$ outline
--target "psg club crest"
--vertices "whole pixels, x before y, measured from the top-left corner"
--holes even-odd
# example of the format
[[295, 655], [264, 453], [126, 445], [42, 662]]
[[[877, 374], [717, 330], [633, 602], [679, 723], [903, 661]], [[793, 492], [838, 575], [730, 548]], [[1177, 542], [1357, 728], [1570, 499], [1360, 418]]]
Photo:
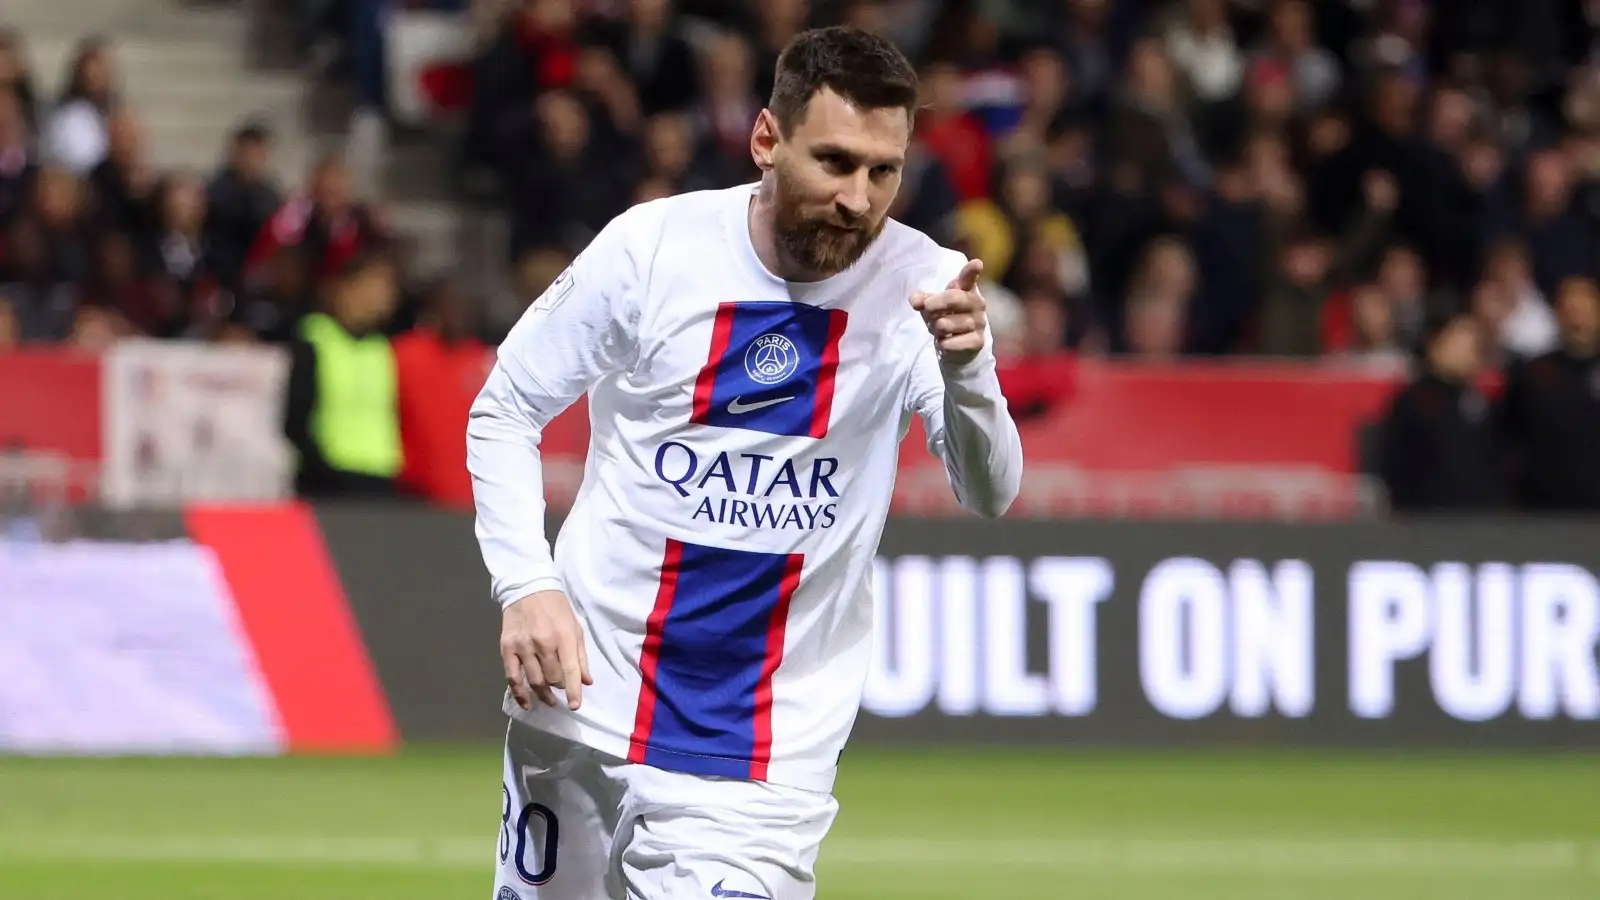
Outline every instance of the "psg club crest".
[[756, 339], [746, 351], [744, 365], [751, 380], [761, 385], [775, 385], [787, 380], [795, 373], [799, 364], [799, 353], [794, 343], [781, 334], [767, 333]]
[[785, 436], [821, 438], [826, 435], [831, 416], [840, 343], [847, 323], [846, 311], [816, 307], [785, 300], [719, 303], [705, 363], [695, 381], [691, 423]]

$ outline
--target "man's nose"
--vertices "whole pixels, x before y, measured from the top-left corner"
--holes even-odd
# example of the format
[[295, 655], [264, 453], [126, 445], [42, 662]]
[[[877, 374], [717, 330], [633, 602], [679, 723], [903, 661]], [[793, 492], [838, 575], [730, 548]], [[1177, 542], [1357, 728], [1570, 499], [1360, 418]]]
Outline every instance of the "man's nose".
[[836, 196], [836, 203], [847, 217], [852, 220], [864, 218], [870, 210], [870, 202], [866, 177], [864, 171], [847, 179]]

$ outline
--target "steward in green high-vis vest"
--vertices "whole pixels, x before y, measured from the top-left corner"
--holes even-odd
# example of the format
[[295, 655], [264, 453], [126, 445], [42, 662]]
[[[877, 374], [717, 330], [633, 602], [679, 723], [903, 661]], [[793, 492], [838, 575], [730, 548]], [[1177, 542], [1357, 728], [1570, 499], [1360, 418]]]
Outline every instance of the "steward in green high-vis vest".
[[403, 462], [397, 395], [397, 371], [392, 345], [382, 329], [392, 314], [398, 292], [393, 266], [382, 256], [366, 255], [350, 261], [337, 274], [327, 294], [326, 312], [311, 313], [300, 324], [293, 350], [285, 431], [299, 453], [298, 492], [307, 495], [339, 496], [393, 493]]

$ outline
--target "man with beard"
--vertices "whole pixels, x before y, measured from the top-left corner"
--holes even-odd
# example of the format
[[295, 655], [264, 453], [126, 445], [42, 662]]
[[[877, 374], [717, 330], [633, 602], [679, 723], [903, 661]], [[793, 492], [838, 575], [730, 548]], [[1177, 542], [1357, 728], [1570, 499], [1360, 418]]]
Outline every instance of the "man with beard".
[[[749, 143], [760, 183], [645, 202], [614, 219], [513, 328], [472, 411], [467, 435], [480, 545], [503, 616], [500, 650], [509, 691], [496, 900], [811, 899], [818, 848], [836, 813], [831, 784], [859, 705], [872, 646], [872, 567], [890, 501], [900, 442], [915, 412], [962, 505], [985, 518], [1001, 516], [1020, 490], [1022, 444], [1000, 389], [973, 262], [886, 216], [899, 186], [918, 93], [912, 66], [887, 40], [855, 28], [806, 31], [779, 56], [770, 104], [758, 114]], [[587, 392], [592, 442], [583, 485], [553, 548], [547, 543], [539, 448], [544, 425]]]

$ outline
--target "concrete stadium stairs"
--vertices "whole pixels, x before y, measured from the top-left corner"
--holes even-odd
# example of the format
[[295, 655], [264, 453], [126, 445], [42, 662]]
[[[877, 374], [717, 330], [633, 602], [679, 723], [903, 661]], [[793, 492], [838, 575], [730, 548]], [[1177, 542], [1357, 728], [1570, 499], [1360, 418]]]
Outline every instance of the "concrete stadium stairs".
[[296, 73], [252, 70], [246, 49], [250, 39], [251, 18], [239, 4], [183, 5], [169, 0], [5, 0], [0, 5], [0, 25], [21, 30], [42, 101], [55, 98], [61, 90], [77, 41], [92, 34], [111, 39], [125, 97], [143, 123], [149, 159], [159, 167], [212, 172], [222, 159], [230, 133], [246, 117], [257, 117], [269, 123], [280, 136], [276, 164], [285, 183], [298, 183], [316, 150], [303, 125], [304, 80]]
[[[293, 64], [270, 65], [287, 25], [287, 4], [273, 0], [0, 0], [0, 27], [21, 31], [41, 102], [48, 103], [60, 93], [77, 41], [92, 34], [111, 40], [125, 97], [143, 123], [148, 157], [158, 169], [186, 169], [210, 175], [222, 161], [231, 132], [247, 117], [268, 122], [279, 138], [274, 163], [284, 186], [298, 187], [315, 158], [327, 149], [344, 149], [366, 194], [375, 194], [393, 164], [381, 128], [355, 126], [342, 109], [329, 114], [317, 85]], [[385, 204], [390, 223], [409, 241], [411, 262], [426, 275], [457, 267], [481, 271], [481, 259], [460, 267], [462, 212], [438, 195]], [[435, 176], [412, 171], [410, 181]]]

